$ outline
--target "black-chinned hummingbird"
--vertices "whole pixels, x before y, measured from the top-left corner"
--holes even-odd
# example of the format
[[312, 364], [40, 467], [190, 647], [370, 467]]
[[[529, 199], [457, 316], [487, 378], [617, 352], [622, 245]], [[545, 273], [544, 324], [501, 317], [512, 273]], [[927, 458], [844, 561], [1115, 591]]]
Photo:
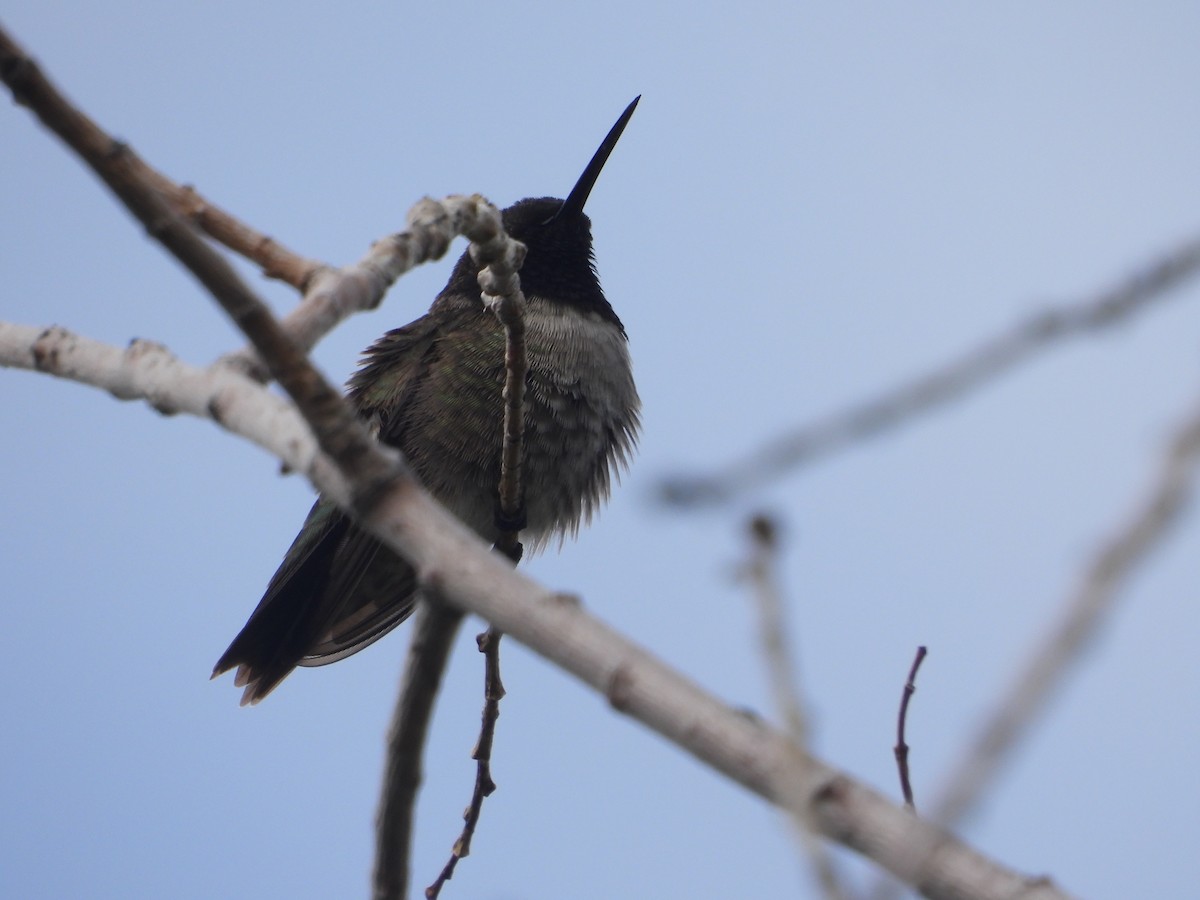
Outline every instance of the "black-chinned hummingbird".
[[[523, 484], [525, 523], [522, 536], [530, 550], [577, 532], [608, 496], [612, 481], [627, 464], [637, 436], [640, 409], [624, 327], [602, 292], [595, 267], [590, 222], [583, 209], [593, 185], [640, 99], [636, 97], [615, 123], [566, 199], [529, 197], [502, 211], [505, 231], [528, 249], [519, 276], [527, 302], [525, 314], [528, 369], [526, 385]], [[400, 449], [422, 484], [455, 515], [487, 541], [496, 542], [501, 530], [498, 497], [502, 441], [505, 334], [498, 320], [483, 304], [474, 261], [465, 252], [426, 315], [386, 334], [367, 349], [361, 366], [348, 383], [348, 398], [383, 441]], [[419, 587], [413, 567], [354, 523], [330, 501], [319, 497], [247, 624], [215, 665], [213, 677], [237, 666], [236, 685], [245, 687], [242, 704], [258, 702], [297, 666], [320, 666], [343, 659], [382, 637], [413, 612]]]

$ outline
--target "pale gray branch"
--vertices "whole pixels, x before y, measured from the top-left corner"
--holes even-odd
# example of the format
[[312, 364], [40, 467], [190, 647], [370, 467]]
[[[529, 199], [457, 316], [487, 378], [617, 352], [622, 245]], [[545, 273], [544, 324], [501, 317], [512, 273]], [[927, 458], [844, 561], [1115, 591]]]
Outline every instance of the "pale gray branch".
[[165, 415], [184, 413], [211, 420], [231, 432], [247, 438], [285, 462], [290, 469], [306, 473], [312, 479], [341, 486], [339, 492], [345, 494], [344, 479], [320, 453], [305, 422], [287, 400], [260, 388], [256, 383], [235, 372], [219, 367], [200, 369], [184, 363], [162, 344], [138, 339], [123, 349], [82, 336], [58, 326], [44, 328], [0, 322], [0, 366], [37, 371], [100, 388], [122, 400], [141, 400]]
[[[416, 203], [407, 214], [407, 229], [376, 241], [360, 261], [339, 269], [325, 267], [315, 271], [307, 282], [303, 301], [282, 318], [280, 324], [301, 350], [308, 351], [335, 326], [354, 313], [376, 308], [395, 281], [414, 266], [443, 257], [455, 237], [465, 234], [496, 269], [499, 279], [494, 286], [503, 286], [514, 262], [518, 268], [525, 249], [499, 228], [499, 214], [481, 195], [448, 197], [438, 200], [426, 197]], [[224, 357], [221, 361], [262, 380], [267, 376], [253, 346], [247, 346]]]
[[414, 812], [423, 775], [422, 762], [434, 705], [463, 616], [459, 610], [448, 606], [435, 598], [421, 600], [413, 618], [410, 643], [400, 690], [388, 738], [385, 771], [376, 823], [376, 845], [372, 887], [374, 900], [392, 900], [408, 896]]
[[[615, 709], [633, 717], [721, 773], [776, 805], [808, 817], [823, 835], [858, 851], [930, 898], [994, 900], [1048, 900], [1067, 896], [1046, 879], [1025, 877], [983, 856], [944, 830], [916, 818], [881, 795], [796, 747], [784, 734], [735, 710], [574, 604], [530, 580], [497, 555], [402, 473], [382, 483], [363, 484], [355, 472], [337, 473], [295, 411], [252, 381], [228, 373], [198, 371], [172, 359], [151, 377], [122, 351], [60, 331], [4, 325], [0, 330], [0, 365], [46, 371], [109, 389], [118, 384], [120, 397], [150, 400], [156, 407], [199, 414], [268, 448], [294, 470], [303, 472], [323, 494], [357, 515], [361, 524], [414, 564], [423, 579], [450, 603], [480, 616], [606, 696]], [[271, 427], [246, 412], [253, 409], [271, 412]], [[218, 398], [219, 416], [209, 407]]]

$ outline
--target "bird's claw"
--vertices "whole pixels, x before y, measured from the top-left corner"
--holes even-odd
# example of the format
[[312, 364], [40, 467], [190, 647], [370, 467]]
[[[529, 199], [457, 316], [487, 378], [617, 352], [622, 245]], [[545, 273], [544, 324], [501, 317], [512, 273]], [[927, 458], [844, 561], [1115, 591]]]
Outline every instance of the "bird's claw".
[[497, 503], [494, 513], [494, 521], [496, 526], [500, 531], [514, 533], [522, 531], [527, 525], [526, 510], [523, 501], [512, 514], [506, 512], [501, 504]]

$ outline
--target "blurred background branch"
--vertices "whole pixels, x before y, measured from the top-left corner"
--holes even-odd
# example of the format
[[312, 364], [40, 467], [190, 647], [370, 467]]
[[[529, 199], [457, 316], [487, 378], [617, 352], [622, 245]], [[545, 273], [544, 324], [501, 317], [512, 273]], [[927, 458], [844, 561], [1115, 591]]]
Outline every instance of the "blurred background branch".
[[949, 361], [866, 400], [817, 419], [781, 436], [769, 438], [759, 449], [711, 474], [698, 476], [677, 475], [662, 480], [658, 494], [665, 505], [682, 509], [726, 503], [750, 490], [772, 482], [797, 469], [908, 424], [919, 417], [961, 399], [1023, 363], [1070, 338], [1096, 333], [1124, 323], [1171, 297], [1173, 290], [1200, 273], [1200, 239], [1192, 239], [1152, 259], [1118, 284], [1080, 301], [1039, 312]]
[[1200, 460], [1200, 401], [1178, 424], [1150, 478], [1149, 488], [1126, 521], [1119, 524], [1081, 575], [1079, 585], [1066, 598], [1056, 624], [1043, 636], [1023, 667], [987, 713], [932, 802], [926, 805], [930, 819], [950, 827], [961, 827], [995, 782], [1001, 769], [1109, 619], [1128, 581], [1169, 536], [1193, 500], [1197, 465]]
[[[750, 554], [739, 572], [750, 589], [755, 603], [762, 658], [766, 669], [776, 714], [782, 722], [785, 731], [798, 748], [811, 753], [811, 732], [808, 715], [802, 695], [798, 661], [794, 651], [783, 592], [779, 581], [780, 523], [776, 517], [761, 511], [750, 519], [747, 530], [750, 541]], [[819, 895], [826, 900], [843, 900], [848, 897], [843, 876], [838, 870], [833, 856], [825, 846], [810, 820], [798, 811], [792, 810], [789, 819]]]

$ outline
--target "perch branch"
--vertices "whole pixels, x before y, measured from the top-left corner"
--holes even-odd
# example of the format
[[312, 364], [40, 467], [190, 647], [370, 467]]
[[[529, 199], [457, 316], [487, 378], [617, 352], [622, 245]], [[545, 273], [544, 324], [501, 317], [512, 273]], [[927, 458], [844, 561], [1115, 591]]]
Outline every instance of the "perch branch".
[[[860, 853], [933, 900], [1062, 900], [1068, 896], [1046, 878], [1024, 876], [982, 855], [940, 827], [918, 819], [877, 792], [796, 747], [782, 732], [729, 706], [574, 604], [533, 582], [492, 551], [417, 486], [399, 475], [380, 487], [377, 502], [364, 509], [351, 501], [363, 492], [362, 474], [334, 466], [293, 408], [246, 378], [196, 370], [177, 362], [171, 367], [63, 331], [0, 324], [0, 365], [30, 369], [100, 385], [120, 384], [124, 399], [143, 399], [155, 405], [211, 418], [227, 430], [246, 436], [278, 456], [290, 469], [304, 473], [324, 495], [359, 517], [359, 523], [393, 550], [411, 560], [425, 584], [431, 584], [448, 603], [477, 614], [605, 696], [615, 709], [635, 719], [720, 773], [781, 808], [808, 816], [822, 835]], [[270, 410], [270, 421], [255, 414]]]
[[[494, 244], [489, 248], [472, 244], [471, 256], [481, 268], [478, 278], [484, 303], [491, 309], [505, 330], [505, 381], [503, 389], [504, 411], [502, 430], [501, 474], [498, 489], [498, 518], [503, 526], [494, 548], [517, 565], [524, 551], [518, 537], [524, 516], [522, 473], [524, 449], [524, 393], [528, 366], [525, 343], [524, 298], [520, 285], [518, 271], [524, 259], [525, 249], [518, 241], [506, 245]], [[500, 673], [500, 648], [502, 632], [493, 627], [476, 637], [478, 648], [485, 658], [485, 695], [480, 734], [472, 755], [478, 765], [471, 799], [464, 814], [464, 824], [447, 862], [433, 883], [426, 888], [425, 895], [430, 900], [436, 900], [444, 884], [452, 877], [459, 861], [469, 855], [472, 841], [481, 815], [483, 800], [497, 789], [491, 773], [491, 759], [500, 700], [506, 695]]]

